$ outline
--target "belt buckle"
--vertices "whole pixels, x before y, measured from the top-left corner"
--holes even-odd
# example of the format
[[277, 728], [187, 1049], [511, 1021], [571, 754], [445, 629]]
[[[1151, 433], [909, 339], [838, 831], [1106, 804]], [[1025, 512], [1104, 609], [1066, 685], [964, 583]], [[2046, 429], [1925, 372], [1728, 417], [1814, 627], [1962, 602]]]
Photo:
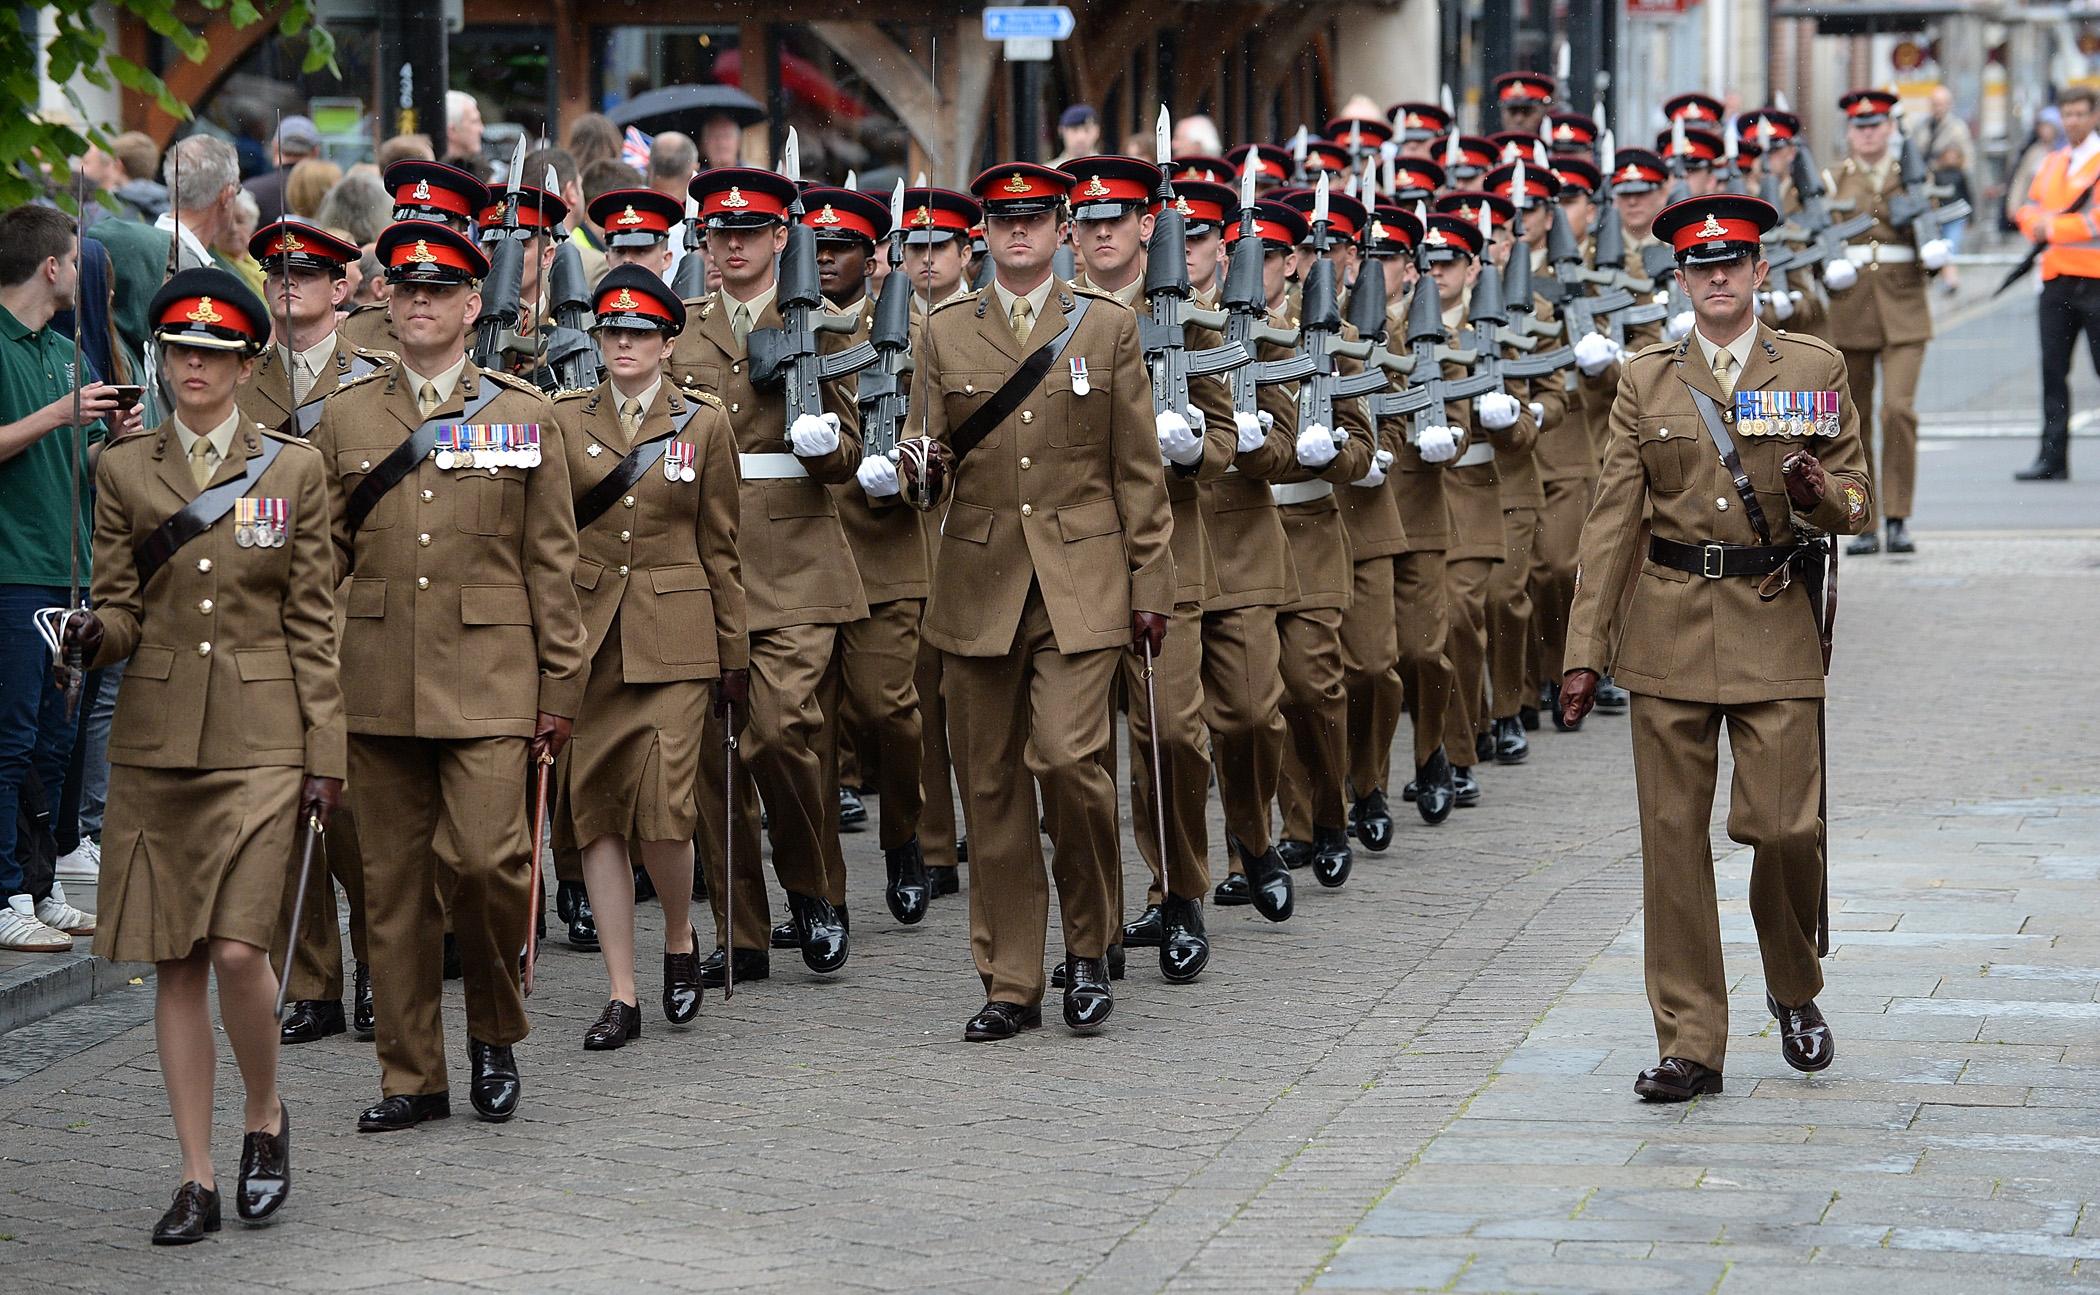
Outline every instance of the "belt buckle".
[[1716, 542], [1709, 542], [1701, 546], [1702, 566], [1701, 574], [1708, 579], [1718, 579], [1723, 577], [1724, 546]]

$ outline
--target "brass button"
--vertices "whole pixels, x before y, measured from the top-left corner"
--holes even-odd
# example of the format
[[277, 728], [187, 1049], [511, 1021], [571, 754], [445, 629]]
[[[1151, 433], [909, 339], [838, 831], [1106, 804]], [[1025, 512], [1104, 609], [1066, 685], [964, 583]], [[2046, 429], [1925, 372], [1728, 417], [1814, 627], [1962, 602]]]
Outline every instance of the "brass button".
[[1721, 511], [1726, 511], [1729, 506], [1728, 500], [1724, 497], [1717, 497], [1716, 501], [1717, 509]]
[[966, 382], [964, 389], [965, 395], [974, 394], [974, 384], [968, 383]]
[[628, 576], [630, 570], [628, 566], [623, 564], [618, 569], [618, 574], [623, 577]]
[[212, 613], [215, 604], [212, 599], [207, 598], [200, 602], [198, 608], [200, 614], [208, 615]]
[[429, 489], [425, 489], [420, 492], [420, 496], [423, 501], [428, 502], [434, 498], [434, 492]]
[[430, 582], [428, 577], [419, 577], [417, 583], [418, 590], [428, 590]]
[[732, 364], [732, 373], [740, 373], [741, 369], [740, 362]]
[[1031, 467], [1031, 461], [1028, 457], [1024, 456], [1019, 459], [1019, 465], [1021, 469], [1026, 470]]
[[1030, 424], [1033, 420], [1033, 416], [1032, 411], [1027, 410], [1023, 410], [1020, 415], [1020, 419], [1023, 424]]
[[1669, 437], [1670, 433], [1669, 429], [1665, 427], [1659, 430], [1658, 435], [1659, 438], [1665, 438]]
[[626, 530], [622, 530], [619, 537], [622, 542], [626, 542], [630, 540], [631, 536], [631, 532]]
[[1032, 505], [1024, 503], [1020, 510], [1023, 516], [1032, 516]]
[[418, 544], [427, 548], [431, 542], [431, 536], [427, 533], [423, 533], [418, 535]]
[[207, 641], [198, 643], [197, 652], [200, 657], [209, 655], [211, 648], [211, 643]]
[[198, 560], [197, 569], [200, 573], [209, 573], [212, 569], [213, 564], [210, 559], [207, 558]]
[[732, 402], [730, 406], [730, 412], [734, 413], [739, 412], [740, 406], [737, 402]]
[[630, 508], [634, 507], [635, 503], [635, 496], [628, 495], [623, 498], [623, 506]]
[[360, 461], [359, 470], [362, 471], [367, 471], [370, 469], [371, 465], [369, 460]]

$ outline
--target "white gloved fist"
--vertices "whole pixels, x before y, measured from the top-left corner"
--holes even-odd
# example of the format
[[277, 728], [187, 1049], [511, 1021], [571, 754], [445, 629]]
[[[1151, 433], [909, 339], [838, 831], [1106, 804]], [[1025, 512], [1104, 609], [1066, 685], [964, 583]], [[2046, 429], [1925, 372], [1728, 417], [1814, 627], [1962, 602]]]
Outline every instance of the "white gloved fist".
[[1261, 414], [1235, 412], [1234, 419], [1237, 432], [1237, 443], [1236, 448], [1239, 453], [1250, 453], [1260, 448], [1266, 439], [1267, 431], [1272, 420], [1264, 410]]
[[1497, 392], [1477, 397], [1475, 408], [1483, 427], [1489, 430], [1504, 430], [1515, 425], [1521, 415], [1521, 406], [1516, 398], [1505, 393]]
[[1791, 317], [1795, 312], [1795, 305], [1791, 293], [1784, 290], [1774, 290], [1765, 294], [1766, 301], [1775, 319], [1783, 322]]
[[1609, 336], [1602, 333], [1589, 333], [1575, 343], [1574, 352], [1578, 367], [1585, 376], [1596, 376], [1620, 358], [1622, 348]]
[[863, 459], [855, 474], [865, 493], [872, 499], [882, 499], [897, 496], [902, 492], [896, 465], [888, 457], [877, 455]]
[[1823, 281], [1827, 289], [1836, 290], [1848, 289], [1856, 284], [1858, 276], [1856, 267], [1848, 260], [1833, 260], [1825, 263], [1823, 270]]
[[1163, 459], [1178, 466], [1189, 467], [1201, 462], [1203, 454], [1203, 439], [1184, 416], [1171, 410], [1165, 410], [1155, 414], [1156, 431]]
[[1689, 334], [1694, 325], [1695, 317], [1692, 311], [1680, 311], [1669, 319], [1667, 326], [1668, 341], [1677, 341]]
[[1384, 484], [1393, 460], [1392, 452], [1382, 449], [1374, 454], [1372, 465], [1364, 477], [1351, 484], [1364, 488], [1375, 488]]
[[1538, 402], [1529, 402], [1527, 406], [1531, 413], [1535, 423], [1543, 424], [1544, 406]]
[[1296, 456], [1299, 463], [1307, 468], [1322, 469], [1332, 463], [1338, 454], [1338, 446], [1334, 437], [1327, 427], [1317, 424], [1310, 424], [1300, 434], [1297, 441]]
[[1927, 271], [1937, 271], [1950, 263], [1953, 255], [1951, 244], [1943, 237], [1930, 240], [1918, 249], [1919, 260]]
[[1193, 429], [1199, 436], [1205, 434], [1207, 430], [1207, 417], [1201, 409], [1192, 405], [1184, 407], [1184, 414]]
[[794, 454], [805, 457], [816, 457], [835, 452], [840, 444], [840, 423], [837, 415], [827, 412], [820, 416], [808, 414], [798, 416], [789, 431], [789, 440]]
[[1456, 429], [1446, 425], [1434, 425], [1423, 429], [1417, 440], [1416, 447], [1423, 460], [1429, 463], [1442, 463], [1457, 457], [1458, 435]]

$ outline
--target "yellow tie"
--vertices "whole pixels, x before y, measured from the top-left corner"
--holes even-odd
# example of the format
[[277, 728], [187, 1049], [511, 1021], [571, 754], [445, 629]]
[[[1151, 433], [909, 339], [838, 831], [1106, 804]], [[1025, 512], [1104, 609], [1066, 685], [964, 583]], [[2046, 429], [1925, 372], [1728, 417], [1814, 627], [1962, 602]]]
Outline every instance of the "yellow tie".
[[637, 434], [641, 418], [641, 407], [638, 399], [628, 398], [623, 401], [619, 416], [623, 432], [631, 438]]
[[426, 381], [421, 386], [417, 396], [420, 416], [427, 420], [441, 402], [434, 384]]
[[1734, 382], [1733, 371], [1736, 364], [1732, 353], [1726, 350], [1720, 350], [1716, 355], [1713, 365], [1713, 374], [1724, 395], [1732, 397]]
[[193, 443], [189, 452], [190, 467], [196, 484], [200, 490], [207, 486], [215, 472], [220, 457], [209, 438], [199, 436]]
[[738, 302], [732, 316], [732, 334], [739, 347], [744, 347], [752, 325], [752, 317], [747, 303]]
[[1032, 330], [1032, 307], [1026, 297], [1016, 297], [1010, 310], [1010, 322], [1017, 341], [1025, 345]]

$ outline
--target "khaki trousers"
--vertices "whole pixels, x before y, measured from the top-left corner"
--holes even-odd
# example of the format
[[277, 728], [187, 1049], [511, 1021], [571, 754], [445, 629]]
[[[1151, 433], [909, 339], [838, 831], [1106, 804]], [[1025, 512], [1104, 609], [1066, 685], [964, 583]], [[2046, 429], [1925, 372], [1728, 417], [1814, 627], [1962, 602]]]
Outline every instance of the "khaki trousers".
[[1401, 553], [1394, 558], [1394, 597], [1399, 663], [1375, 694], [1374, 730], [1365, 749], [1375, 764], [1363, 770], [1366, 777], [1376, 776], [1378, 786], [1385, 787], [1393, 737], [1403, 703], [1413, 717], [1413, 754], [1416, 767], [1426, 763], [1443, 741], [1453, 685], [1453, 671], [1447, 652], [1449, 621], [1447, 564], [1442, 550]]
[[[340, 884], [349, 903], [351, 953], [354, 961], [369, 963], [363, 868], [354, 813], [344, 804], [331, 814], [324, 838], [325, 859], [318, 859], [308, 881], [300, 928], [294, 935], [286, 977], [286, 1001], [343, 1001], [345, 986], [334, 885]], [[293, 857], [280, 931], [288, 933], [299, 860]]]
[[1731, 706], [1634, 695], [1630, 714], [1644, 862], [1644, 925], [1646, 981], [1661, 1057], [1680, 1057], [1722, 1070], [1728, 1036], [1728, 1001], [1713, 868], [1710, 823], [1717, 773], [1718, 732], [1725, 717], [1735, 766], [1728, 820], [1729, 838], [1754, 849], [1749, 898], [1769, 992], [1783, 1005], [1801, 1007], [1821, 993], [1823, 981], [1817, 954], [1817, 930], [1823, 874], [1820, 755], [1816, 699], [1792, 699]]
[[[1344, 829], [1348, 820], [1344, 786], [1346, 772], [1348, 707], [1341, 642], [1342, 608], [1314, 608], [1277, 615], [1285, 696], [1282, 711], [1291, 736], [1278, 797], [1285, 808], [1285, 835], [1291, 839], [1310, 840], [1310, 826]], [[1298, 798], [1305, 821], [1295, 822], [1290, 809]], [[1304, 827], [1304, 837], [1293, 836], [1293, 827]]]
[[[1271, 815], [1288, 731], [1281, 711], [1284, 689], [1280, 668], [1280, 643], [1275, 609], [1263, 605], [1204, 613], [1202, 653], [1204, 717], [1212, 738], [1221, 808], [1228, 833], [1250, 852], [1263, 855], [1272, 843]], [[1228, 860], [1231, 871], [1242, 871], [1235, 855]]]
[[[1206, 814], [1212, 768], [1211, 748], [1205, 722], [1202, 615], [1196, 603], [1178, 605], [1154, 665], [1153, 700], [1158, 709], [1163, 788], [1167, 803], [1165, 826], [1173, 895], [1201, 899], [1210, 889]], [[1147, 904], [1162, 902], [1159, 830], [1155, 806], [1153, 765], [1143, 655], [1122, 652], [1122, 675], [1125, 692], [1132, 767], [1131, 801], [1133, 834], [1139, 851], [1154, 876]]]
[[1126, 648], [1061, 654], [1039, 590], [1031, 587], [1012, 646], [1002, 657], [944, 656], [944, 697], [958, 721], [949, 732], [971, 848], [968, 866], [972, 954], [990, 1000], [1035, 1006], [1044, 998], [1048, 896], [1038, 823], [1037, 788], [1053, 851], [1049, 872], [1057, 885], [1066, 954], [1086, 958], [1102, 958], [1116, 929], [1119, 883], [1116, 792], [1109, 766], [1112, 692]]
[[919, 766], [921, 806], [919, 821], [922, 853], [927, 866], [958, 867], [956, 817], [946, 704], [942, 691], [944, 672], [942, 651], [925, 643], [922, 634], [917, 652], [915, 690], [919, 700], [921, 724], [921, 756]]
[[[1870, 351], [1843, 350], [1854, 400], [1861, 416], [1863, 437], [1867, 442], [1872, 486], [1884, 518], [1908, 519], [1911, 515], [1916, 473], [1918, 423], [1914, 399], [1928, 343], [1921, 341]], [[1881, 379], [1880, 452], [1877, 466], [1873, 450], [1875, 363], [1878, 359]]]
[[[1377, 759], [1370, 749], [1378, 730], [1378, 700], [1381, 689], [1390, 693], [1400, 657], [1395, 601], [1394, 557], [1382, 556], [1354, 563], [1352, 602], [1343, 614], [1340, 643], [1347, 700], [1347, 776], [1351, 798], [1361, 798], [1374, 789], [1382, 789], [1388, 760]], [[1395, 729], [1388, 727], [1383, 734], [1388, 747]]]
[[885, 851], [903, 846], [919, 832], [923, 797], [920, 776], [922, 761], [922, 723], [920, 697], [916, 684], [923, 599], [902, 599], [873, 605], [869, 618], [840, 625], [838, 654], [842, 675], [841, 711], [848, 719], [838, 730], [874, 758], [857, 760], [846, 782], [859, 786], [870, 763], [875, 770], [879, 804], [879, 841]]
[[1487, 588], [1488, 677], [1492, 688], [1489, 718], [1500, 719], [1515, 717], [1523, 704], [1537, 705], [1536, 692], [1525, 698], [1526, 667], [1533, 612], [1529, 589], [1538, 512], [1530, 508], [1506, 509], [1503, 514], [1506, 545], [1505, 561], [1494, 565]]
[[1544, 482], [1546, 506], [1540, 514], [1533, 551], [1530, 589], [1534, 617], [1526, 684], [1534, 696], [1542, 685], [1560, 683], [1582, 529], [1594, 491], [1594, 482], [1584, 478], [1568, 478]]
[[515, 1044], [530, 1032], [519, 985], [519, 956], [525, 944], [530, 894], [527, 741], [516, 737], [444, 740], [350, 735], [348, 784], [363, 853], [370, 962], [383, 1095], [427, 1095], [449, 1089], [442, 1022], [442, 940], [447, 909], [461, 956], [469, 1037], [495, 1047]]
[[1487, 591], [1496, 562], [1485, 557], [1447, 560], [1446, 591], [1448, 614], [1447, 654], [1453, 669], [1453, 686], [1447, 710], [1443, 741], [1452, 765], [1469, 768], [1475, 763], [1475, 735], [1486, 727], [1487, 702], [1484, 690], [1487, 641]]

